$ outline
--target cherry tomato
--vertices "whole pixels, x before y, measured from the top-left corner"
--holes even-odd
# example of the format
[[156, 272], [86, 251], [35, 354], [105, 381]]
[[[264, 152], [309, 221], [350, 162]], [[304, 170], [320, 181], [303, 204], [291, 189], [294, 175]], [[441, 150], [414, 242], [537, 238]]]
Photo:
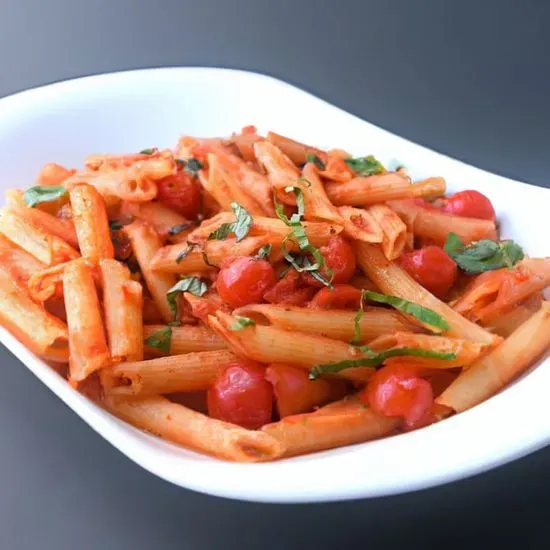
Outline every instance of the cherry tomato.
[[157, 181], [157, 198], [161, 203], [165, 204], [188, 219], [195, 219], [200, 210], [201, 206], [201, 185], [197, 178], [186, 172], [180, 168], [175, 175], [168, 176]]
[[211, 417], [238, 425], [248, 429], [256, 429], [267, 423], [271, 422], [272, 416], [273, 390], [271, 385], [265, 378], [265, 368], [260, 364], [253, 361], [239, 359], [227, 366], [218, 376], [214, 384], [207, 392], [208, 413]]
[[493, 206], [490, 200], [483, 194], [475, 190], [464, 190], [456, 193], [443, 200], [443, 211], [452, 214], [465, 217], [486, 219], [489, 220], [495, 220], [496, 214]]
[[433, 394], [431, 384], [418, 376], [418, 368], [402, 363], [384, 366], [373, 375], [369, 380], [366, 388], [361, 391], [360, 396], [361, 400], [376, 412], [386, 416], [398, 416], [403, 417], [408, 428], [414, 428], [425, 424], [429, 419], [433, 403]]
[[[356, 269], [356, 262], [353, 250], [350, 244], [343, 238], [337, 235], [330, 238], [328, 244], [319, 248], [327, 266], [332, 272], [332, 284], [347, 283], [353, 276]], [[324, 286], [322, 283], [313, 278], [310, 274], [306, 274], [305, 278], [310, 285], [320, 288]]]
[[264, 298], [267, 302], [275, 304], [284, 304], [294, 306], [303, 306], [312, 299], [316, 292], [316, 288], [302, 284], [302, 279], [299, 273], [292, 269], [269, 290], [265, 293]]
[[325, 287], [318, 291], [307, 307], [314, 309], [352, 309], [357, 310], [360, 306], [361, 292], [358, 288], [345, 284], [335, 284], [332, 289]]
[[229, 305], [234, 308], [240, 307], [248, 304], [262, 302], [265, 292], [274, 286], [277, 282], [274, 270], [269, 261], [246, 256], [240, 256], [223, 263], [216, 281], [218, 292], [222, 300]]
[[458, 273], [457, 265], [442, 248], [435, 246], [428, 246], [423, 248], [409, 252], [403, 254], [400, 259], [401, 266], [419, 283], [430, 292], [440, 298], [444, 298], [457, 279]]
[[309, 380], [307, 370], [282, 364], [272, 364], [266, 368], [265, 378], [272, 384], [277, 408], [280, 417], [309, 412], [315, 407], [340, 398], [344, 396], [347, 390], [345, 380], [331, 380], [319, 379], [313, 381]]

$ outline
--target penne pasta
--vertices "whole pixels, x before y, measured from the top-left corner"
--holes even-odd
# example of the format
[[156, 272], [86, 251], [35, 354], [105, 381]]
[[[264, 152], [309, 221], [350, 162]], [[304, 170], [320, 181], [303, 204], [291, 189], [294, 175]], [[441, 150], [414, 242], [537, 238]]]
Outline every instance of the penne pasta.
[[[221, 350], [226, 348], [225, 341], [209, 328], [201, 326], [177, 326], [171, 327], [164, 325], [145, 325], [143, 328], [143, 335], [144, 341], [156, 334], [162, 331], [169, 331], [169, 350], [168, 355], [179, 355], [193, 352]], [[157, 357], [165, 354], [160, 348], [145, 344], [145, 353], [146, 357]]]
[[114, 250], [110, 235], [109, 224], [104, 200], [96, 189], [89, 185], [76, 185], [70, 189], [70, 198], [75, 228], [77, 233], [80, 251], [84, 259], [96, 265], [102, 258], [114, 258]]
[[244, 429], [234, 425], [214, 419], [161, 397], [152, 397], [141, 400], [126, 400], [107, 395], [105, 399], [106, 408], [114, 414], [136, 426], [170, 441], [228, 460], [250, 462], [273, 460], [281, 456], [284, 448], [278, 440], [266, 433]]
[[79, 257], [78, 252], [64, 241], [58, 237], [48, 233], [36, 225], [22, 218], [10, 208], [5, 208], [0, 211], [0, 233], [4, 234], [8, 239], [33, 256], [46, 265], [53, 265], [74, 259]]
[[39, 186], [56, 186], [61, 184], [68, 178], [74, 174], [76, 170], [67, 169], [59, 164], [53, 163], [46, 163], [41, 170], [36, 179], [34, 185]]
[[367, 209], [369, 213], [382, 230], [382, 237], [381, 248], [385, 257], [389, 260], [395, 260], [401, 255], [405, 247], [407, 240], [407, 226], [391, 208], [383, 204], [374, 204]]
[[100, 306], [91, 269], [82, 261], [67, 263], [63, 273], [63, 287], [69, 334], [70, 365], [70, 379], [74, 384], [87, 378], [92, 373], [109, 365], [110, 357], [105, 336]]
[[315, 412], [286, 417], [278, 422], [266, 425], [260, 430], [280, 442], [284, 450], [283, 457], [295, 456], [368, 441], [389, 435], [400, 426], [401, 421], [397, 418], [378, 415], [357, 400], [350, 398], [328, 405]]
[[366, 242], [375, 243], [381, 243], [384, 236], [383, 230], [379, 224], [371, 214], [367, 210], [348, 206], [340, 206], [337, 210], [342, 219], [344, 228], [344, 235], [349, 238]]
[[33, 256], [16, 245], [0, 234], [0, 264], [10, 268], [11, 271], [19, 283], [26, 285], [29, 279], [36, 273], [46, 266]]
[[[251, 318], [260, 324], [268, 323], [278, 328], [288, 331], [313, 334], [346, 342], [351, 341], [354, 337], [356, 312], [347, 310], [330, 310], [330, 314], [323, 310], [268, 304], [252, 304], [235, 310], [235, 314]], [[396, 311], [375, 307], [366, 307], [364, 312], [359, 321], [360, 335], [359, 343], [364, 343], [389, 333], [421, 330]]]
[[300, 172], [293, 162], [277, 147], [269, 141], [259, 141], [254, 144], [254, 151], [257, 161], [265, 170], [270, 183], [273, 189], [282, 192], [288, 186], [294, 185], [300, 176]]
[[436, 402], [452, 409], [456, 412], [461, 412], [470, 408], [489, 398], [518, 376], [546, 351], [550, 345], [550, 302], [543, 302], [541, 308], [525, 322], [521, 325], [499, 346], [478, 361], [471, 365], [469, 369], [460, 374], [456, 380], [437, 398]]
[[325, 189], [319, 177], [317, 169], [313, 163], [308, 162], [304, 167], [302, 171], [302, 177], [295, 185], [301, 188], [304, 197], [305, 209], [304, 218], [309, 221], [319, 221], [332, 222], [343, 226], [343, 221], [337, 209], [330, 201], [326, 194]]
[[360, 267], [382, 292], [399, 297], [435, 311], [446, 320], [450, 327], [446, 334], [451, 337], [464, 338], [486, 344], [496, 344], [500, 338], [491, 334], [481, 327], [463, 317], [446, 304], [428, 292], [400, 267], [396, 264], [387, 260], [380, 249], [374, 245], [357, 242], [356, 247], [357, 260]]
[[112, 395], [140, 396], [139, 397], [155, 395], [206, 390], [213, 385], [219, 372], [236, 360], [235, 355], [226, 350], [196, 352], [142, 361], [120, 363], [108, 369], [102, 377], [102, 381]]
[[312, 154], [317, 156], [323, 160], [326, 158], [326, 153], [323, 151], [314, 147], [309, 146], [271, 131], [267, 133], [267, 140], [283, 152], [295, 165], [300, 166], [306, 163], [308, 154]]
[[105, 322], [111, 358], [114, 361], [139, 361], [143, 359], [143, 325], [142, 312], [143, 304], [141, 284], [131, 279], [128, 268], [116, 260], [103, 258], [100, 262], [100, 268], [103, 292], [103, 301]]
[[154, 229], [138, 219], [137, 220], [128, 225], [124, 226], [124, 231], [131, 242], [132, 248], [141, 269], [142, 274], [148, 289], [152, 296], [156, 305], [164, 320], [167, 322], [173, 321], [173, 314], [167, 301], [166, 294], [175, 284], [177, 280], [174, 275], [167, 273], [155, 272], [153, 266], [153, 259], [157, 253], [161, 250], [162, 244], [160, 238]]

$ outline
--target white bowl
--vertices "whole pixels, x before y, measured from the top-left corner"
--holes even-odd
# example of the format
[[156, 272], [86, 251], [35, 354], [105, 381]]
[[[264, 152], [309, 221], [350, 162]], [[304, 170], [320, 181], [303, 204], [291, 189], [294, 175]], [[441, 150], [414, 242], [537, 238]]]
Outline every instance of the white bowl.
[[[0, 100], [0, 188], [30, 186], [42, 164], [53, 160], [68, 166], [80, 166], [85, 155], [95, 152], [130, 152], [153, 146], [170, 147], [182, 133], [203, 136], [223, 136], [248, 124], [255, 124], [263, 131], [270, 129], [321, 147], [340, 147], [356, 154], [373, 153], [385, 163], [395, 159], [403, 163], [416, 179], [437, 174], [445, 177], [451, 190], [475, 188], [490, 196], [500, 218], [504, 235], [518, 240], [532, 257], [549, 255], [547, 238], [550, 233], [549, 191], [496, 176], [441, 155], [397, 137], [279, 80], [247, 72], [207, 68], [177, 68], [135, 71], [88, 77], [37, 88]], [[234, 464], [206, 457], [140, 432], [107, 413], [72, 389], [66, 382], [4, 330], [0, 329], [0, 341], [87, 423], [133, 461], [162, 478], [184, 487], [214, 495], [255, 501], [276, 502], [326, 501], [385, 495], [428, 487], [475, 474], [519, 457], [546, 445], [550, 439], [550, 366], [548, 358], [511, 387], [474, 409], [419, 431], [372, 442], [266, 464]]]

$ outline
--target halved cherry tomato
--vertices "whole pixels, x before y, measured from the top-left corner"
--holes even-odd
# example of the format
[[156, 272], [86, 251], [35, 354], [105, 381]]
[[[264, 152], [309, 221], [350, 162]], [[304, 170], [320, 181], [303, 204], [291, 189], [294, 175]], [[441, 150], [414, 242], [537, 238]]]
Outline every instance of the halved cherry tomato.
[[406, 427], [411, 429], [425, 425], [430, 419], [433, 402], [433, 394], [431, 384], [418, 376], [418, 367], [402, 363], [384, 366], [370, 378], [366, 387], [360, 393], [361, 401], [371, 407], [375, 412], [387, 416], [398, 416], [404, 418]]
[[216, 285], [220, 296], [223, 301], [234, 308], [244, 306], [248, 304], [262, 302], [265, 292], [273, 287], [277, 282], [274, 270], [270, 263], [266, 260], [245, 256], [234, 257], [224, 262], [216, 280]]
[[197, 178], [186, 172], [180, 167], [175, 175], [168, 176], [157, 181], [157, 199], [164, 204], [183, 215], [186, 219], [195, 219], [200, 210], [201, 206], [201, 185]]
[[315, 288], [303, 284], [302, 279], [299, 273], [291, 269], [269, 290], [264, 294], [264, 298], [267, 302], [275, 304], [283, 304], [295, 306], [303, 306], [312, 299], [316, 292]]
[[[327, 266], [332, 272], [332, 284], [347, 283], [353, 276], [356, 269], [356, 262], [355, 255], [351, 246], [346, 240], [338, 235], [329, 238], [327, 245], [319, 248]], [[308, 283], [319, 288], [323, 287], [323, 284], [312, 277], [310, 273], [304, 276]]]
[[443, 249], [437, 246], [426, 246], [426, 247], [403, 254], [400, 259], [401, 266], [419, 283], [430, 292], [440, 298], [444, 298], [457, 279], [458, 273], [457, 265]]
[[273, 386], [276, 404], [280, 418], [291, 415], [309, 412], [315, 407], [340, 398], [346, 394], [348, 384], [343, 380], [327, 380], [323, 379], [309, 380], [307, 370], [282, 364], [273, 364], [267, 367], [265, 377]]
[[307, 307], [314, 309], [352, 309], [356, 310], [360, 307], [361, 291], [357, 288], [347, 284], [336, 284], [331, 288], [325, 287], [318, 291]]
[[486, 219], [489, 220], [494, 220], [496, 216], [494, 208], [490, 200], [483, 194], [475, 190], [465, 190], [456, 193], [447, 198], [443, 199], [443, 211], [452, 214], [465, 217]]
[[208, 413], [211, 417], [228, 422], [250, 429], [256, 429], [272, 421], [273, 390], [271, 385], [265, 378], [265, 368], [260, 364], [253, 361], [239, 359], [227, 366], [218, 376], [214, 384], [207, 392]]

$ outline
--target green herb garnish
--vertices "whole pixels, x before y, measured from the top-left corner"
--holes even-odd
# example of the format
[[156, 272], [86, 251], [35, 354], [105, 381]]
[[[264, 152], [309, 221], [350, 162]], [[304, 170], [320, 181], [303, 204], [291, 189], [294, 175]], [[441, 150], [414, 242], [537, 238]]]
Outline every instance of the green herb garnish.
[[369, 155], [365, 157], [360, 157], [348, 159], [345, 159], [346, 164], [351, 168], [358, 174], [362, 176], [367, 176], [379, 174], [384, 172], [384, 167], [373, 155]]
[[140, 154], [151, 155], [156, 152], [157, 149], [155, 148], [147, 148], [140, 151]]
[[187, 257], [191, 251], [192, 251], [199, 246], [197, 243], [187, 242], [187, 247], [180, 253], [178, 255], [175, 260], [177, 264], [178, 263], [179, 263]]
[[269, 242], [268, 244], [262, 246], [258, 251], [255, 257], [258, 259], [265, 259], [269, 258], [270, 255], [272, 250], [272, 246]]
[[323, 171], [326, 167], [324, 162], [320, 159], [320, 157], [312, 153], [306, 155], [306, 162], [315, 164], [319, 170]]
[[109, 229], [113, 231], [117, 231], [122, 229], [123, 228], [123, 224], [119, 221], [118, 220], [114, 220], [114, 221], [109, 222]]
[[170, 288], [166, 294], [167, 301], [174, 317], [177, 315], [177, 296], [182, 293], [188, 292], [198, 297], [202, 296], [207, 292], [208, 288], [205, 282], [201, 281], [198, 277], [192, 276], [180, 280], [171, 288]]
[[185, 170], [195, 176], [197, 175], [200, 170], [204, 168], [203, 164], [197, 159], [193, 158], [189, 158], [185, 163]]
[[208, 236], [208, 240], [226, 240], [230, 233], [235, 233], [236, 241], [238, 242], [242, 241], [248, 234], [252, 225], [253, 221], [252, 217], [245, 208], [236, 202], [232, 202], [231, 206], [236, 218], [235, 222], [227, 223], [222, 224], [222, 225]]
[[239, 331], [244, 329], [248, 327], [254, 326], [256, 324], [254, 320], [250, 318], [242, 316], [236, 316], [235, 318], [236, 322], [228, 328], [232, 331]]
[[173, 226], [168, 230], [168, 235], [171, 236], [175, 236], [191, 227], [193, 227], [194, 223], [192, 222], [186, 222], [188, 223], [184, 223]]
[[158, 331], [154, 333], [145, 340], [145, 345], [156, 348], [165, 353], [170, 353], [172, 333], [172, 328], [169, 326]]
[[67, 194], [67, 189], [63, 186], [34, 186], [25, 191], [24, 196], [24, 200], [27, 205], [32, 208], [41, 203], [53, 201], [63, 197]]

